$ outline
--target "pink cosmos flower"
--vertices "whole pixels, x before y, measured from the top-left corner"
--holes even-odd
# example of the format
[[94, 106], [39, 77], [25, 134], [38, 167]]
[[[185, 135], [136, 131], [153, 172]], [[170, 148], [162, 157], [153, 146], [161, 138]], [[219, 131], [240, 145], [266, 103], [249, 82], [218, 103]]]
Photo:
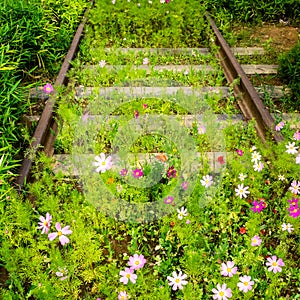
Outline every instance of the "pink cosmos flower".
[[205, 134], [206, 133], [206, 129], [204, 125], [200, 125], [198, 128], [198, 134]]
[[278, 131], [279, 131], [283, 128], [285, 123], [282, 121], [280, 122], [275, 126], [275, 130]]
[[253, 166], [254, 170], [260, 172], [261, 172], [264, 167], [264, 164], [261, 162], [257, 162], [259, 163], [255, 163]]
[[142, 254], [138, 255], [139, 254], [134, 254], [133, 256], [129, 257], [129, 260], [128, 265], [132, 268], [130, 269], [136, 270], [144, 267], [144, 265], [146, 262], [146, 260]]
[[294, 140], [300, 140], [300, 132], [298, 131], [296, 131], [293, 136]]
[[298, 182], [295, 180], [291, 183], [291, 187], [289, 187], [289, 190], [294, 194], [299, 194], [300, 184], [300, 182]]
[[186, 181], [184, 181], [181, 186], [183, 190], [187, 190], [188, 188], [189, 183]]
[[217, 284], [217, 289], [213, 288], [212, 291], [215, 295], [213, 295], [213, 299], [222, 300], [227, 300], [227, 299], [232, 297], [232, 292], [230, 288], [227, 288], [227, 285], [225, 283], [221, 285], [219, 284]]
[[288, 209], [288, 210], [290, 213], [289, 215], [294, 218], [297, 218], [300, 214], [300, 208], [295, 206], [293, 206], [291, 205]]
[[243, 156], [244, 152], [240, 149], [236, 149], [236, 153], [240, 156]]
[[118, 295], [118, 300], [127, 300], [128, 298], [128, 293], [127, 295], [126, 291], [121, 291]]
[[168, 197], [164, 199], [164, 203], [167, 204], [172, 204], [174, 200], [175, 199], [171, 196], [168, 196]]
[[237, 285], [240, 291], [242, 291], [246, 293], [247, 292], [252, 289], [253, 284], [254, 286], [254, 281], [252, 281], [250, 276], [244, 275], [243, 277], [239, 277], [240, 281]]
[[39, 219], [41, 222], [38, 222], [38, 225], [41, 225], [37, 228], [39, 229], [42, 229], [41, 235], [42, 234], [46, 233], [47, 235], [50, 228], [52, 220], [52, 217], [47, 211], [46, 216], [47, 217], [40, 216]]
[[120, 271], [120, 277], [121, 275], [120, 282], [122, 282], [124, 284], [128, 284], [129, 279], [133, 284], [135, 284], [137, 277], [137, 276], [138, 275], [134, 274], [134, 270], [130, 268], [125, 268], [125, 271]]
[[296, 164], [300, 164], [300, 153], [299, 153], [296, 158]]
[[282, 231], [288, 231], [288, 233], [291, 233], [294, 229], [292, 225], [293, 224], [287, 223], [288, 224], [284, 223], [282, 225]]
[[139, 116], [139, 113], [136, 109], [134, 112], [134, 116], [136, 120]]
[[120, 173], [121, 176], [126, 176], [128, 172], [128, 170], [124, 168], [124, 169], [121, 170]]
[[260, 237], [256, 235], [251, 239], [251, 246], [260, 246], [262, 241]]
[[237, 267], [234, 267], [234, 263], [233, 261], [229, 261], [226, 263], [222, 263], [221, 267], [222, 271], [221, 269], [221, 275], [226, 276], [232, 277], [237, 271]]
[[283, 261], [279, 258], [277, 261], [277, 256], [273, 255], [274, 256], [270, 257], [267, 258], [268, 262], [266, 262], [266, 266], [269, 266], [268, 271], [272, 271], [276, 274], [277, 272], [281, 272], [282, 270], [281, 266], [283, 266], [285, 265]]
[[48, 94], [52, 93], [54, 90], [53, 86], [52, 85], [48, 83], [49, 84], [46, 84], [43, 88], [44, 92]]
[[67, 273], [68, 275], [68, 271], [67, 268], [58, 268], [59, 271], [54, 273], [57, 274], [55, 275], [61, 278], [58, 278], [62, 281], [68, 278]]
[[262, 201], [259, 202], [255, 200], [255, 201], [252, 202], [253, 206], [251, 209], [254, 213], [255, 212], [259, 213], [263, 210], [264, 206], [264, 202]]
[[291, 206], [299, 207], [299, 202], [298, 204], [299, 200], [298, 198], [291, 198], [293, 199], [288, 199], [288, 202], [290, 203], [290, 207]]
[[62, 229], [60, 223], [57, 222], [55, 225], [55, 227], [57, 230], [57, 232], [55, 232], [48, 234], [48, 237], [50, 241], [53, 241], [58, 235], [61, 245], [66, 245], [64, 244], [69, 243], [69, 239], [64, 235], [68, 235], [73, 233], [71, 232], [73, 231], [69, 230], [70, 226], [66, 226], [63, 228]]
[[134, 169], [132, 174], [134, 178], [139, 178], [143, 176], [143, 172], [142, 169]]
[[148, 104], [143, 104], [143, 108], [145, 109], [148, 108]]
[[186, 279], [187, 275], [182, 273], [182, 271], [179, 271], [178, 276], [177, 273], [175, 271], [171, 273], [173, 277], [169, 276], [167, 276], [167, 278], [169, 281], [168, 285], [172, 286], [172, 290], [183, 289], [183, 285], [186, 285], [188, 282], [185, 280], [183, 279]]

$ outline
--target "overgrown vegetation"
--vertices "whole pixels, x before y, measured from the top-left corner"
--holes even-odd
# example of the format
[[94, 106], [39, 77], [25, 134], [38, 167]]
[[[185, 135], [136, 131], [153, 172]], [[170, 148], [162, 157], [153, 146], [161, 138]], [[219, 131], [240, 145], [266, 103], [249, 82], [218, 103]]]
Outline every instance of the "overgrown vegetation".
[[0, 96], [0, 132], [1, 136], [0, 145], [0, 158], [2, 157], [0, 168], [0, 180], [2, 180], [10, 178], [8, 171], [13, 169], [16, 165], [17, 154], [24, 145], [24, 138], [25, 132], [23, 127], [19, 124], [21, 115], [28, 109], [30, 102], [27, 97], [29, 87], [43, 83], [43, 81], [52, 79], [59, 69], [63, 57], [70, 44], [74, 32], [84, 10], [89, 4], [88, 0], [66, 1], [47, 0], [19, 1], [5, 0], [1, 2], [0, 11], [0, 83], [1, 87]]
[[280, 59], [280, 63], [278, 71], [279, 75], [284, 83], [285, 83], [291, 88], [293, 100], [294, 100], [294, 107], [299, 107], [300, 103], [300, 42], [298, 42], [298, 44], [294, 47], [287, 53], [284, 55], [282, 55]]

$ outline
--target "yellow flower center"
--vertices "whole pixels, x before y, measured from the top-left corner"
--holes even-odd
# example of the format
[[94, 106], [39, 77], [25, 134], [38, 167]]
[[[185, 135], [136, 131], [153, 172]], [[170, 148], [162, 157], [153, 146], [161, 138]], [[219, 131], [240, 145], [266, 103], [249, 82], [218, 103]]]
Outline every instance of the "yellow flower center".
[[180, 279], [176, 278], [178, 279], [175, 279], [176, 284], [177, 283], [180, 283]]
[[297, 212], [297, 209], [294, 209], [293, 211], [294, 213]]
[[45, 221], [42, 223], [46, 226], [48, 226], [48, 222], [46, 221]]
[[59, 231], [57, 232], [58, 236], [61, 236], [63, 234], [61, 233], [63, 232]]
[[139, 265], [140, 263], [137, 259], [135, 262], [135, 265]]
[[231, 272], [231, 268], [227, 268], [227, 272], [230, 273]]
[[106, 163], [105, 161], [103, 162], [102, 163], [103, 166], [107, 164]]
[[46, 87], [46, 90], [49, 91], [52, 89], [50, 87]]
[[243, 189], [241, 189], [240, 188], [239, 193], [243, 193]]
[[130, 274], [129, 273], [125, 275], [127, 276], [125, 277], [130, 278]]
[[257, 205], [256, 204], [256, 208], [259, 208], [261, 206]]
[[274, 267], [277, 266], [277, 262], [273, 262], [272, 264]]
[[224, 296], [225, 293], [222, 291], [219, 293], [220, 296]]
[[244, 285], [247, 286], [248, 286], [249, 283], [248, 282], [244, 282]]
[[257, 239], [253, 239], [253, 243], [257, 243]]

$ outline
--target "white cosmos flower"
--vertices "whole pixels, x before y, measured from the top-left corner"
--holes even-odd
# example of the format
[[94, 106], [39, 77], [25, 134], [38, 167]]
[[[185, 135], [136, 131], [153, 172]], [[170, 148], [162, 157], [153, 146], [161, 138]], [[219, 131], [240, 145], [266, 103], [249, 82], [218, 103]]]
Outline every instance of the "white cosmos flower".
[[290, 141], [287, 146], [286, 144], [286, 146], [287, 150], [285, 151], [289, 154], [296, 154], [298, 149], [299, 148], [295, 146], [295, 142], [291, 143]]
[[182, 218], [188, 215], [187, 209], [183, 207], [182, 206], [180, 210], [178, 209], [177, 208], [178, 215], [178, 219], [180, 220], [184, 219]]
[[245, 178], [247, 178], [247, 175], [242, 173], [240, 173], [238, 177], [242, 182], [243, 180], [244, 182]]
[[108, 170], [112, 168], [112, 158], [113, 157], [109, 156], [106, 158], [104, 153], [99, 154], [101, 155], [95, 157], [96, 162], [93, 162], [93, 165], [97, 167], [96, 172], [99, 173], [99, 172], [103, 173]]
[[183, 285], [186, 285], [188, 282], [185, 280], [183, 279], [186, 279], [187, 275], [182, 273], [182, 271], [179, 271], [178, 276], [177, 273], [175, 271], [171, 273], [173, 277], [169, 276], [167, 276], [167, 278], [169, 281], [169, 285], [172, 286], [172, 290], [177, 290], [177, 288], [182, 289], [183, 289]]
[[249, 187], [247, 185], [245, 188], [243, 184], [241, 184], [237, 186], [239, 187], [235, 189], [236, 195], [237, 196], [239, 196], [241, 198], [247, 198], [247, 194], [248, 194], [251, 192], [249, 191], [248, 190]]
[[255, 150], [252, 154], [252, 158], [251, 161], [255, 163], [256, 163], [261, 160], [261, 155], [256, 151]]
[[288, 233], [290, 233], [294, 230], [293, 226], [289, 223], [285, 224], [287, 223], [283, 223], [282, 226], [282, 231], [288, 231]]

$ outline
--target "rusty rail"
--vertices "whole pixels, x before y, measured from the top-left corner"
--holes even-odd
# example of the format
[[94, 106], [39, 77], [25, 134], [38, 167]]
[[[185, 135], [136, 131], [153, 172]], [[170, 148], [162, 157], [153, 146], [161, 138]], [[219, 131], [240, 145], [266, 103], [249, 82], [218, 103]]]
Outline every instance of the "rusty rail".
[[269, 134], [277, 142], [283, 141], [283, 136], [274, 130], [274, 120], [269, 112], [265, 108], [261, 99], [240, 65], [231, 51], [229, 46], [221, 34], [212, 18], [206, 12], [206, 18], [208, 19], [216, 37], [216, 45], [220, 47], [218, 55], [220, 62], [225, 74], [226, 79], [230, 83], [237, 79], [238, 82], [233, 87], [234, 96], [238, 99], [238, 104], [246, 119], [250, 119], [254, 118], [256, 122], [256, 129], [259, 137], [265, 142]]
[[[56, 100], [56, 93], [52, 94], [46, 104], [32, 138], [32, 142], [29, 147], [28, 153], [23, 160], [21, 167], [19, 171], [19, 175], [16, 180], [17, 185], [19, 190], [20, 191], [27, 180], [28, 179], [33, 162], [39, 148], [43, 147], [47, 154], [53, 154], [53, 147], [55, 139], [55, 135], [57, 135], [57, 125], [53, 119], [53, 110]], [[65, 84], [66, 80], [66, 75], [70, 67], [70, 63], [74, 57], [76, 53], [82, 34], [84, 26], [87, 20], [87, 16], [89, 12], [90, 8], [85, 11], [82, 21], [78, 27], [71, 44], [67, 54], [65, 57], [61, 68], [54, 84], [56, 87]], [[93, 5], [95, 0], [91, 0], [91, 8]]]

